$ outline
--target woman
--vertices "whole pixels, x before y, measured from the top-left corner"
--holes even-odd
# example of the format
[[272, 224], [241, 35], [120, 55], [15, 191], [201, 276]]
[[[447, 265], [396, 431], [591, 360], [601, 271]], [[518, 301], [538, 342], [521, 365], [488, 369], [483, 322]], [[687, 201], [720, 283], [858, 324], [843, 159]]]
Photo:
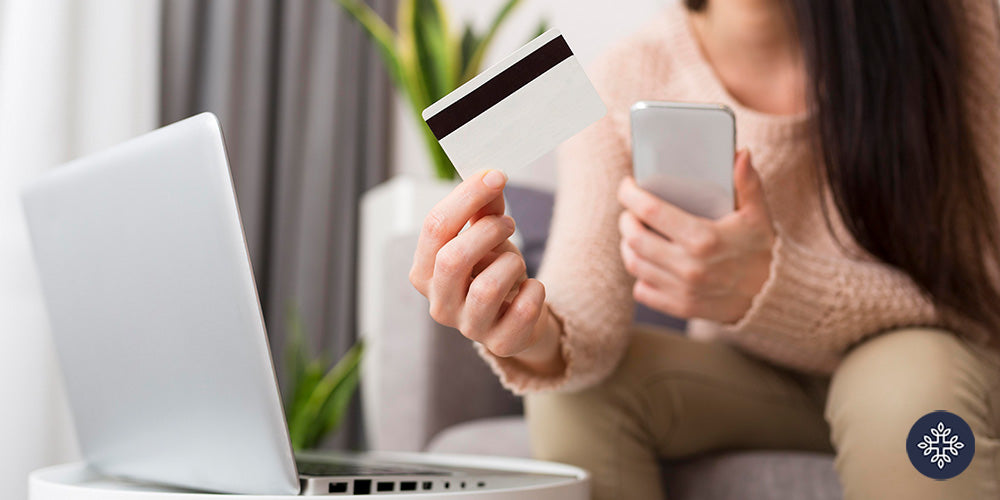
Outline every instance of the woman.
[[[503, 212], [504, 174], [492, 170], [466, 180], [427, 216], [410, 279], [429, 300], [432, 317], [475, 340], [506, 386], [524, 395], [535, 452], [539, 457], [581, 465], [594, 473], [594, 498], [663, 498], [658, 461], [739, 447], [833, 451], [846, 499], [1000, 498], [1000, 361], [994, 348], [1000, 341], [999, 244], [996, 201], [1000, 163], [1000, 41], [994, 0], [685, 0], [610, 51], [591, 73], [610, 110], [605, 118], [567, 143], [561, 151], [557, 200], [551, 236], [539, 280], [526, 279], [523, 258], [507, 240], [515, 225]], [[638, 188], [631, 178], [628, 106], [641, 99], [724, 103], [735, 110], [740, 150], [733, 165], [738, 210], [717, 222], [696, 218]], [[967, 420], [977, 438], [974, 460], [961, 475], [942, 482], [923, 477], [909, 462], [904, 443], [916, 419], [933, 410], [947, 410]], [[633, 300], [689, 321], [688, 337], [631, 325]]]

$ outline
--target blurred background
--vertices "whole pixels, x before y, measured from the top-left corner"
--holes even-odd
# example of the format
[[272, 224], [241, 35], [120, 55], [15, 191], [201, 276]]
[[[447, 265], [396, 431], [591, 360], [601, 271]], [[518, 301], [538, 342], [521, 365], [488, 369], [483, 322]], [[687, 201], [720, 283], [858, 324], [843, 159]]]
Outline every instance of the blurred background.
[[[411, 231], [425, 212], [424, 207], [452, 185], [440, 176], [420, 123], [413, 119], [414, 105], [394, 84], [368, 35], [337, 0], [0, 0], [0, 450], [0, 497], [25, 498], [27, 472], [41, 466], [75, 459], [77, 452], [17, 196], [19, 186], [59, 164], [204, 110], [216, 113], [222, 121], [248, 243], [274, 356], [281, 370], [291, 321], [299, 317], [306, 351], [338, 359], [353, 345], [363, 324], [377, 322], [381, 306], [358, 304], [363, 296], [379, 297], [385, 291], [362, 282], [377, 282], [378, 259], [368, 255], [385, 239], [383, 227]], [[586, 66], [612, 41], [625, 35], [672, 0], [524, 0], [516, 3], [482, 56], [481, 69], [510, 53], [536, 34], [541, 23], [560, 29]], [[470, 23], [481, 40], [508, 0], [440, 0], [451, 36], [460, 41], [464, 23]], [[364, 447], [360, 404], [354, 404], [338, 434], [322, 441], [326, 447]], [[550, 191], [555, 179], [551, 156], [511, 176], [513, 184]], [[366, 5], [395, 29], [398, 10], [414, 4], [405, 0], [369, 0]], [[428, 12], [419, 8], [406, 19], [425, 23]], [[366, 203], [366, 194], [381, 184], [383, 192]]]

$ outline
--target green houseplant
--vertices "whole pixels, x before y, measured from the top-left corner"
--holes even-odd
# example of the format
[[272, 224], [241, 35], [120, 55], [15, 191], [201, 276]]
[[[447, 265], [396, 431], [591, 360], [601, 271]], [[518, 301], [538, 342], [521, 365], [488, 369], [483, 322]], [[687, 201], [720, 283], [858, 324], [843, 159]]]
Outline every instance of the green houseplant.
[[325, 355], [313, 356], [308, 353], [301, 317], [296, 309], [290, 308], [288, 314], [286, 357], [286, 388], [284, 405], [291, 443], [296, 451], [316, 448], [326, 436], [338, 428], [357, 388], [360, 364], [364, 348], [363, 341], [358, 341], [334, 366]]
[[[361, 0], [337, 0], [359, 23], [374, 42], [394, 84], [406, 98], [431, 157], [436, 177], [446, 180], [454, 179], [457, 174], [454, 167], [421, 117], [422, 110], [466, 82], [480, 72], [485, 55], [499, 29], [522, 0], [507, 0], [496, 13], [485, 32], [479, 33], [468, 23], [459, 31], [453, 31], [446, 11], [439, 0], [400, 0], [397, 13], [397, 31], [393, 31], [384, 20]], [[537, 32], [544, 32], [546, 24], [542, 21]]]

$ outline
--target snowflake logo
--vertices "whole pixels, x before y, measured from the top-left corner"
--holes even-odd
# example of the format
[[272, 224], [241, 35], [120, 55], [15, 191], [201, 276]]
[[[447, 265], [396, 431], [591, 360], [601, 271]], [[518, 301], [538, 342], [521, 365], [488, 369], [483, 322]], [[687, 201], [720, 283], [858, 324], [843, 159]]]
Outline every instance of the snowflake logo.
[[921, 417], [912, 425], [906, 439], [906, 453], [911, 463], [917, 471], [927, 477], [937, 480], [947, 480], [959, 475], [971, 464], [976, 452], [975, 436], [968, 423], [959, 416], [946, 410], [935, 410]]
[[924, 456], [930, 455], [930, 463], [937, 465], [938, 469], [943, 469], [945, 465], [952, 462], [952, 457], [958, 457], [965, 444], [961, 442], [958, 435], [952, 433], [951, 427], [946, 427], [942, 421], [939, 421], [936, 426], [930, 429], [930, 435], [924, 434], [921, 441], [916, 446], [923, 451]]

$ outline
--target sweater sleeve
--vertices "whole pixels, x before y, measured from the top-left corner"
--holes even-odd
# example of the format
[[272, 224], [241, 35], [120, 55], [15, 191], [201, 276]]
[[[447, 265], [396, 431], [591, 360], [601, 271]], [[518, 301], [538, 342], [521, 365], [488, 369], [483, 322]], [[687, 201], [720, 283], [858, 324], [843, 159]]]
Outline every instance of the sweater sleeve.
[[774, 247], [770, 277], [756, 297], [747, 313], [736, 323], [723, 328], [742, 335], [758, 332], [776, 339], [808, 337], [820, 341], [835, 339], [851, 343], [864, 335], [900, 326], [936, 324], [938, 320], [931, 302], [905, 274], [879, 262], [821, 254], [790, 239], [780, 231]]
[[500, 378], [504, 386], [518, 394], [545, 391], [574, 391], [596, 384], [610, 374], [622, 357], [627, 346], [627, 332], [632, 319], [634, 307], [631, 291], [633, 281], [624, 268], [619, 252], [617, 222], [621, 210], [616, 194], [619, 183], [631, 170], [631, 155], [627, 137], [629, 109], [641, 71], [641, 57], [619, 57], [613, 50], [599, 60], [589, 71], [595, 86], [608, 108], [607, 115], [565, 143], [558, 151], [557, 182], [554, 212], [547, 247], [538, 278], [546, 288], [546, 302], [562, 327], [561, 350], [567, 369], [557, 376], [541, 377], [527, 370], [514, 359], [497, 358], [479, 346], [480, 352]]

